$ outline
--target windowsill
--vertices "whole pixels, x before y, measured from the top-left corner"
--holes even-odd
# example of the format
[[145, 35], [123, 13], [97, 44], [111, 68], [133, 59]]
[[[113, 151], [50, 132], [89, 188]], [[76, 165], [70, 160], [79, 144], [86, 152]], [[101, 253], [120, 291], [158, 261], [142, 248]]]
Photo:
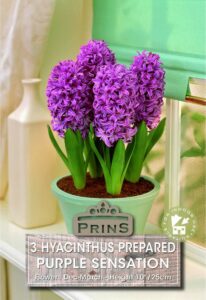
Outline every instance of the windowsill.
[[[0, 255], [5, 259], [22, 271], [25, 272], [25, 233], [36, 233], [40, 234], [51, 233], [66, 233], [66, 228], [63, 220], [59, 220], [56, 224], [35, 229], [25, 230], [9, 222], [7, 212], [7, 205], [6, 201], [0, 201]], [[170, 290], [165, 289], [161, 290], [147, 289], [130, 289], [130, 299], [133, 300], [137, 299], [137, 292], [138, 294], [138, 298], [142, 296], [144, 300], [150, 299], [152, 294], [153, 300], [158, 299], [168, 297], [168, 292], [170, 293], [170, 299], [181, 300], [187, 299], [187, 300], [195, 298], [198, 299], [203, 299], [203, 291], [205, 287], [205, 278], [206, 268], [202, 265], [186, 257], [185, 262], [185, 286], [184, 290], [180, 290], [176, 289]], [[113, 299], [125, 299], [126, 295], [128, 298], [128, 289], [123, 290], [117, 289], [74, 289], [66, 288], [64, 289], [61, 288], [57, 289], [52, 289], [58, 296], [64, 299], [70, 299], [81, 300], [94, 299], [103, 300], [106, 296], [108, 300]], [[153, 225], [148, 225], [148, 229], [150, 233], [158, 233]]]

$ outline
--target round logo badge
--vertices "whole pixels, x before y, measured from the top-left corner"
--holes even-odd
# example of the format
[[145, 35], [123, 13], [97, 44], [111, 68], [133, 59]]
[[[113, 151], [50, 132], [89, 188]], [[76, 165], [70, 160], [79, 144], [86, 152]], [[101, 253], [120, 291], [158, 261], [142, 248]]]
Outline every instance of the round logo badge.
[[180, 207], [174, 207], [169, 210], [169, 211], [165, 213], [162, 222], [162, 227], [163, 231], [169, 238], [174, 239], [179, 241], [183, 241], [187, 240], [193, 236], [195, 234], [197, 225], [196, 217], [195, 216], [189, 209]]

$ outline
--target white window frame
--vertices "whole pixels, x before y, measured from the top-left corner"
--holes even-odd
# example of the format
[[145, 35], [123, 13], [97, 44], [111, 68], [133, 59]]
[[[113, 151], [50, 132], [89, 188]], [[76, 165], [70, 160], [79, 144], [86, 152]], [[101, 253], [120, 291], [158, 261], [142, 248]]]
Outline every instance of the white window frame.
[[[181, 105], [179, 101], [171, 99], [166, 99], [166, 133], [165, 166], [165, 208], [166, 210], [173, 207], [180, 206], [180, 169], [181, 137]], [[206, 249], [199, 245], [192, 242], [186, 242], [185, 244], [186, 256], [202, 264], [206, 265]]]

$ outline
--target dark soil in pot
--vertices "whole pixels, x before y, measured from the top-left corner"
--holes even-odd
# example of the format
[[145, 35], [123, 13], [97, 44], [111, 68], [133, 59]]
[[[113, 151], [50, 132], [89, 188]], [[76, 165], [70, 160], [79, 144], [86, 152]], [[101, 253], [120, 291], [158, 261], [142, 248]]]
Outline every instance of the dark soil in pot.
[[152, 190], [154, 187], [153, 183], [143, 178], [139, 178], [141, 179], [136, 183], [131, 183], [126, 181], [124, 182], [121, 194], [113, 196], [107, 193], [105, 187], [105, 183], [104, 178], [91, 178], [88, 174], [87, 176], [87, 183], [85, 188], [81, 190], [77, 190], [74, 186], [72, 177], [70, 176], [65, 177], [59, 180], [57, 184], [58, 187], [65, 192], [78, 196], [86, 197], [99, 198], [119, 198], [135, 196], [139, 195], [144, 194]]

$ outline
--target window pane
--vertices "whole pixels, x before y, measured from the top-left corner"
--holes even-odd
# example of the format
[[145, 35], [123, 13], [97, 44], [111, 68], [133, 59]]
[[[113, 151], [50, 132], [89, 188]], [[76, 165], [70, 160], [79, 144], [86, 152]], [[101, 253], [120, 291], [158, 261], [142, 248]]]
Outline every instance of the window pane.
[[191, 103], [181, 103], [181, 154], [180, 189], [180, 196], [181, 206], [188, 208], [197, 216], [198, 226], [196, 234], [192, 239], [193, 242], [206, 246], [205, 218], [206, 216], [205, 206], [206, 186], [206, 139], [205, 135], [206, 121], [206, 110], [205, 106]]
[[[151, 151], [146, 160], [144, 169], [143, 170], [143, 174], [156, 179], [160, 184], [161, 187], [160, 192], [158, 196], [155, 200], [153, 204], [152, 209], [149, 216], [148, 222], [155, 225], [160, 225], [162, 216], [163, 215], [164, 205], [164, 194], [165, 184], [164, 180], [165, 162], [165, 130], [161, 138]], [[164, 100], [164, 104], [161, 118], [164, 118], [166, 114], [166, 100]]]

